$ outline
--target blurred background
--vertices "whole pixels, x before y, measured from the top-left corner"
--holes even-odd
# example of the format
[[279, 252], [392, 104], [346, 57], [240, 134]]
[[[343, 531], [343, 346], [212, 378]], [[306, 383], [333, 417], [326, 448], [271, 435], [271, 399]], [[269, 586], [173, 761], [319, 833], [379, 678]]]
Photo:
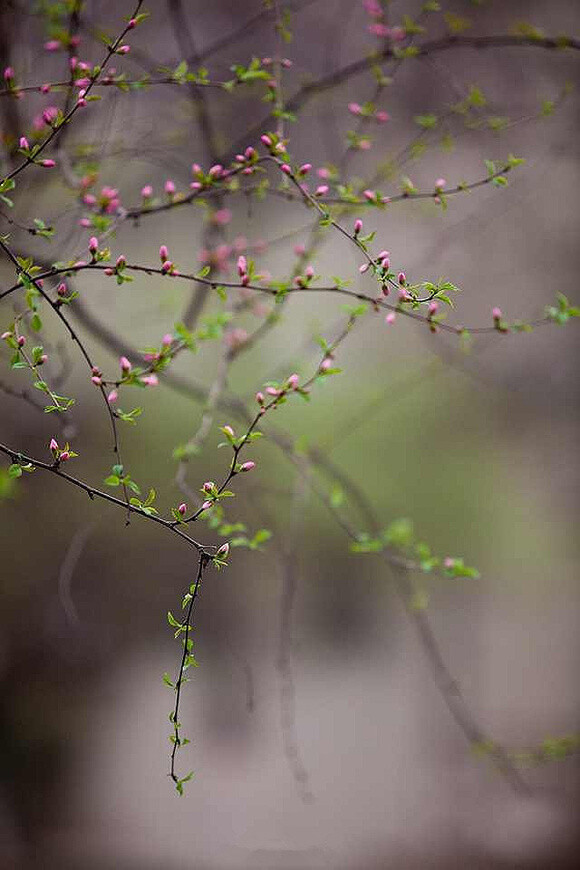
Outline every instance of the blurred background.
[[[125, 529], [121, 513], [39, 472], [14, 482], [0, 469], [2, 605], [0, 609], [0, 866], [8, 868], [361, 868], [552, 868], [574, 866], [580, 781], [577, 756], [521, 768], [532, 795], [517, 795], [487, 757], [473, 753], [433, 680], [429, 661], [381, 556], [357, 553], [315, 492], [324, 486], [356, 529], [372, 531], [353, 495], [308, 464], [306, 481], [271, 438], [250, 449], [258, 469], [240, 480], [226, 518], [273, 532], [261, 551], [233, 550], [228, 570], [207, 573], [194, 624], [198, 667], [184, 691], [181, 721], [192, 742], [179, 756], [180, 770], [196, 772], [180, 799], [167, 776], [172, 695], [160, 675], [175, 672], [180, 651], [166, 620], [195, 574], [191, 553], [158, 526], [136, 519]], [[314, 448], [357, 484], [383, 526], [406, 516], [437, 555], [460, 555], [481, 571], [481, 579], [413, 578], [446, 662], [482, 732], [514, 753], [578, 731], [578, 499], [580, 487], [577, 324], [475, 339], [466, 354], [455, 339], [401, 317], [388, 326], [383, 315], [367, 314], [336, 353], [343, 373], [314, 387], [311, 404], [292, 401], [276, 411], [275, 426], [291, 434], [303, 452]], [[412, 282], [447, 277], [463, 289], [449, 323], [489, 326], [495, 304], [509, 321], [539, 318], [560, 291], [578, 305], [578, 95], [565, 84], [577, 80], [578, 52], [502, 46], [479, 51], [466, 46], [382, 67], [393, 80], [379, 91], [368, 69], [309, 99], [286, 129], [294, 161], [338, 167], [355, 186], [397, 195], [405, 175], [421, 190], [485, 178], [484, 159], [526, 158], [502, 190], [490, 185], [449, 199], [445, 212], [429, 199], [362, 213], [364, 225]], [[258, 141], [268, 109], [261, 82], [232, 92], [161, 85], [126, 94], [112, 87], [65, 131], [54, 172], [23, 172], [12, 209], [2, 208], [1, 227], [18, 253], [51, 262], [85, 255], [89, 231], [78, 223], [87, 212], [73, 183], [85, 172], [99, 172], [95, 188], [115, 187], [125, 208], [139, 205], [147, 183], [161, 199], [166, 179], [187, 192], [194, 160], [205, 167]], [[206, 209], [191, 205], [121, 224], [106, 244], [131, 262], [155, 264], [161, 243], [181, 270], [193, 272], [222, 244], [229, 277], [242, 249], [278, 281], [292, 275], [298, 246], [309, 242], [313, 216], [302, 203], [236, 194]], [[128, 35], [132, 51], [116, 65], [134, 79], [189, 57], [208, 68], [210, 79], [227, 80], [231, 64], [280, 52], [273, 12], [255, 0], [203, 3], [148, 0], [149, 20]], [[126, 465], [145, 491], [154, 486], [163, 515], [185, 498], [175, 482], [173, 450], [199, 430], [204, 408], [194, 388], [213, 384], [225, 348], [260, 326], [273, 307], [262, 297], [228, 323], [225, 336], [174, 362], [178, 382], [123, 397], [123, 408], [144, 407], [138, 426], [121, 428]], [[31, 385], [26, 371], [10, 372], [5, 351], [0, 354], [0, 441], [45, 460], [50, 437], [68, 438], [80, 454], [71, 472], [99, 487], [113, 462], [108, 422], [75, 348], [46, 311], [43, 337], [64, 392], [77, 398], [66, 429], [15, 394]], [[71, 283], [81, 296], [70, 317], [102, 370], [116, 376], [119, 354], [159, 343], [192, 305], [191, 285], [142, 275], [121, 287], [94, 273]], [[273, 376], [311, 376], [321, 358], [314, 337], [335, 338], [344, 323], [343, 299], [304, 292], [288, 299], [277, 323], [231, 365], [222, 398], [250, 399]], [[384, 46], [364, 5], [353, 0], [284, 3], [293, 37], [282, 50], [294, 63], [282, 77], [285, 97]], [[524, 21], [551, 36], [577, 34], [580, 9], [570, 0], [458, 2], [422, 19], [418, 43], [463, 28], [466, 35], [509, 33]], [[50, 35], [37, 11], [44, 7], [58, 24], [60, 4], [4, 2], [0, 15], [2, 66], [14, 66], [19, 84], [66, 81], [67, 52], [42, 49]], [[75, 22], [80, 58], [95, 63], [103, 56], [98, 33], [116, 34], [131, 4], [91, 0]], [[352, 246], [328, 231], [310, 259], [323, 285], [339, 274], [361, 293], [374, 293]], [[226, 452], [216, 450], [221, 424], [244, 430], [231, 407], [220, 405], [203, 448], [185, 466], [188, 487], [223, 478]], [[30, 131], [46, 104], [63, 105], [64, 92], [0, 100], [6, 171], [15, 132]], [[391, 117], [386, 124], [361, 126], [346, 106], [371, 100]], [[401, 1], [384, 6], [388, 26], [418, 18], [421, 4]], [[21, 230], [36, 216], [57, 229], [50, 243]], [[465, 114], [452, 109], [478, 86], [487, 101]], [[14, 295], [0, 305], [3, 331], [23, 304]], [[370, 138], [371, 149], [346, 149], [352, 129]], [[217, 296], [205, 300], [204, 318], [224, 308]], [[14, 281], [5, 258], [0, 263], [2, 290]], [[431, 113], [439, 119], [432, 130], [415, 121]], [[215, 531], [203, 527], [197, 537], [218, 542]]]

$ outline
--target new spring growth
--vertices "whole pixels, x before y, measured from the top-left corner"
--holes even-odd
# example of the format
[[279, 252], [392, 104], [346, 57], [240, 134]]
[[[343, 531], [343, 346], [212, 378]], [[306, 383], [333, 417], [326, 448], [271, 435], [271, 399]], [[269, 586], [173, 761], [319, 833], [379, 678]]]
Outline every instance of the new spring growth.
[[78, 456], [78, 454], [71, 450], [67, 441], [63, 449], [60, 448], [54, 436], [49, 443], [49, 448], [55, 460], [55, 465], [67, 461], [71, 458]]
[[229, 555], [230, 549], [230, 544], [226, 542], [218, 548], [216, 554], [216, 558], [223, 560], [227, 559]]

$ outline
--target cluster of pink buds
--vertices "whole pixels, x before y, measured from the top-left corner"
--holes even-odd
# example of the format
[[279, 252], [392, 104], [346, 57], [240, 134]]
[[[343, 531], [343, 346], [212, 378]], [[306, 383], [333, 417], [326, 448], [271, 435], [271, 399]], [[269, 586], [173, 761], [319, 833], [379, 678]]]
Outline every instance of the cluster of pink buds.
[[68, 461], [71, 458], [78, 456], [78, 454], [71, 450], [68, 441], [63, 448], [60, 448], [54, 436], [50, 441], [49, 448], [54, 458], [56, 466], [60, 463]]
[[368, 25], [368, 29], [372, 34], [382, 38], [388, 38], [393, 41], [399, 41], [405, 38], [406, 34], [406, 29], [400, 26], [388, 27], [385, 21], [385, 11], [379, 0], [363, 0], [363, 5], [367, 13], [374, 21]]
[[166, 245], [162, 244], [159, 249], [159, 255], [161, 262], [161, 270], [162, 274], [175, 274], [174, 264], [168, 258], [168, 249]]
[[92, 375], [91, 380], [94, 385], [99, 387], [102, 386], [103, 381], [102, 380], [102, 371], [96, 366], [92, 366]]
[[236, 155], [236, 163], [244, 167], [242, 170], [242, 175], [251, 175], [254, 171], [254, 165], [258, 159], [258, 152], [252, 146], [248, 146], [245, 150], [243, 154]]
[[237, 263], [237, 271], [240, 278], [243, 286], [247, 286], [250, 282], [250, 277], [248, 271], [248, 266], [246, 257], [243, 255], [239, 255]]
[[305, 270], [303, 275], [297, 275], [294, 279], [294, 283], [297, 288], [307, 288], [314, 277], [314, 269], [310, 264]]
[[378, 123], [384, 123], [390, 120], [390, 116], [386, 111], [382, 110], [375, 111], [370, 105], [362, 106], [356, 102], [350, 102], [348, 105], [348, 109], [351, 114], [375, 121]]
[[261, 134], [260, 140], [264, 146], [268, 149], [269, 153], [277, 157], [284, 157], [286, 154], [286, 143], [282, 140], [274, 133]]

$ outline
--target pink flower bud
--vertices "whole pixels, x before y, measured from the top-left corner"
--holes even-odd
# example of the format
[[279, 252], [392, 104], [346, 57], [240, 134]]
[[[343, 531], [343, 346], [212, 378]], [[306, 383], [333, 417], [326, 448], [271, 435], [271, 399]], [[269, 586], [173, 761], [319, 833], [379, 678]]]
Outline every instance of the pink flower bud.
[[231, 438], [235, 438], [235, 433], [232, 427], [228, 425], [227, 425], [223, 427], [223, 431]]
[[62, 297], [66, 295], [67, 293], [67, 288], [66, 283], [62, 282], [58, 285], [57, 290], [57, 294]]
[[378, 123], [384, 123], [390, 120], [390, 115], [385, 111], [379, 111], [375, 114], [375, 118]]
[[45, 168], [52, 168], [56, 166], [56, 162], [52, 159], [45, 159], [40, 162], [41, 163], [39, 164]]
[[369, 201], [374, 201], [376, 197], [376, 195], [372, 190], [368, 189], [367, 188], [364, 192], [363, 190], [363, 196]]
[[61, 47], [61, 42], [58, 40], [48, 40], [44, 45], [45, 50], [51, 52], [58, 51]]
[[446, 187], [446, 180], [443, 178], [438, 178], [435, 182], [435, 189], [440, 190]]
[[141, 194], [142, 198], [147, 199], [151, 197], [153, 192], [152, 186], [150, 185], [145, 185], [141, 190]]
[[321, 362], [320, 367], [320, 371], [324, 372], [328, 371], [331, 367], [332, 366], [332, 362], [330, 358], [326, 358]]
[[433, 301], [429, 304], [428, 311], [429, 316], [433, 316], [437, 311], [439, 306], [437, 302]]
[[59, 449], [58, 443], [54, 437], [50, 440], [49, 448], [53, 454], [57, 452]]
[[153, 374], [147, 375], [141, 379], [143, 384], [153, 387], [158, 385], [159, 381], [157, 375]]
[[98, 249], [98, 239], [94, 236], [89, 239], [88, 247], [90, 253], [93, 254], [97, 253]]
[[125, 44], [123, 45], [122, 45], [117, 49], [117, 53], [123, 55], [128, 54], [130, 50], [130, 46]]
[[182, 503], [177, 507], [178, 512], [181, 516], [185, 515], [187, 511], [187, 507], [186, 503]]
[[115, 265], [118, 270], [120, 270], [124, 268], [126, 264], [126, 259], [124, 255], [120, 255], [117, 259]]
[[25, 337], [21, 335], [21, 336], [18, 337], [17, 342], [17, 343], [19, 347], [23, 347], [25, 345], [26, 341]]
[[502, 312], [500, 308], [498, 307], [494, 307], [492, 311], [492, 315], [494, 320], [497, 321], [501, 320], [502, 316]]
[[300, 166], [298, 171], [300, 175], [305, 175], [309, 173], [312, 168], [312, 164], [308, 163], [305, 163]]
[[29, 148], [29, 143], [26, 137], [22, 136], [19, 140], [19, 147], [24, 150], [30, 149]]
[[268, 135], [264, 134], [260, 137], [261, 142], [267, 147], [271, 147], [272, 145], [272, 140]]
[[168, 347], [172, 344], [173, 340], [173, 336], [168, 333], [163, 336], [162, 341], [162, 346], [164, 347]]
[[113, 389], [114, 390], [111, 390], [107, 397], [108, 404], [112, 404], [117, 401], [118, 397], [118, 393], [117, 390]]
[[296, 389], [297, 386], [299, 382], [299, 375], [295, 373], [288, 378], [288, 384], [291, 389]]
[[216, 557], [224, 560], [228, 557], [230, 550], [230, 543], [225, 543], [220, 546], [216, 553]]
[[211, 492], [215, 486], [215, 483], [212, 481], [206, 481], [203, 485], [202, 489], [206, 492]]
[[328, 193], [329, 189], [328, 185], [320, 185], [316, 188], [315, 192], [315, 196], [322, 196]]
[[360, 274], [364, 274], [369, 268], [369, 264], [367, 263], [365, 263], [360, 266], [359, 267], [359, 272]]
[[131, 371], [132, 365], [126, 356], [121, 356], [119, 361], [121, 369], [125, 374]]
[[395, 321], [396, 317], [394, 312], [389, 312], [385, 318], [385, 323], [388, 324], [393, 324]]
[[310, 265], [305, 269], [305, 274], [306, 278], [310, 280], [314, 277], [314, 271], [313, 267]]
[[455, 564], [455, 560], [451, 557], [445, 557], [443, 564], [446, 569], [451, 569], [453, 568]]
[[202, 510], [206, 510], [212, 507], [213, 502], [209, 500], [207, 500], [202, 503]]
[[266, 393], [269, 395], [276, 397], [279, 395], [279, 390], [271, 386], [270, 386], [266, 388]]
[[292, 170], [290, 166], [287, 164], [282, 164], [280, 168], [282, 172], [288, 175], [292, 175]]
[[166, 245], [161, 245], [159, 249], [159, 256], [162, 263], [164, 263], [168, 258], [168, 249]]
[[330, 171], [325, 167], [321, 167], [317, 169], [317, 174], [319, 178], [326, 180], [330, 178]]
[[210, 177], [215, 178], [220, 178], [224, 170], [222, 164], [216, 164], [209, 168], [208, 173]]
[[398, 279], [399, 284], [403, 285], [406, 284], [406, 277], [405, 273], [401, 271], [398, 275]]
[[241, 473], [242, 472], [246, 472], [250, 471], [255, 468], [255, 463], [252, 461], [247, 461], [242, 464], [240, 468]]
[[171, 180], [167, 180], [164, 185], [164, 187], [165, 193], [171, 196], [176, 193], [176, 188], [174, 182]]
[[237, 262], [237, 268], [239, 276], [242, 277], [247, 273], [247, 261], [245, 256], [240, 255]]
[[99, 375], [94, 375], [91, 379], [92, 383], [97, 386], [101, 386], [102, 384], [102, 379]]
[[115, 274], [115, 270], [113, 268], [109, 267], [108, 267], [104, 269], [104, 274], [108, 276], [112, 276]]
[[293, 250], [297, 257], [298, 256], [302, 256], [306, 253], [306, 249], [304, 245], [302, 244], [299, 244], [295, 245]]
[[63, 450], [58, 457], [60, 462], [66, 462], [70, 457], [70, 455], [69, 451]]
[[264, 403], [264, 396], [262, 392], [257, 392], [255, 396], [257, 402], [261, 405]]
[[352, 114], [356, 115], [360, 115], [362, 110], [360, 104], [359, 104], [355, 102], [350, 102], [348, 105], [348, 109]]
[[361, 219], [356, 219], [354, 225], [354, 234], [355, 236], [359, 234], [362, 230], [363, 226], [363, 223]]
[[4, 73], [4, 78], [6, 81], [10, 81], [14, 79], [14, 71], [12, 67], [9, 66], [5, 68]]
[[386, 257], [382, 259], [381, 264], [382, 268], [387, 271], [388, 271], [390, 266], [390, 262], [389, 257]]

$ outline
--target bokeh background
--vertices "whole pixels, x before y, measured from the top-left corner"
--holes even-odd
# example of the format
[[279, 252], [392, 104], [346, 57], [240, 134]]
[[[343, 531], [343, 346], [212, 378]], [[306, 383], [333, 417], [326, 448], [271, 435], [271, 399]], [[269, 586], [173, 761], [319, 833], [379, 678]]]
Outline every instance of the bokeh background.
[[[274, 532], [263, 552], [234, 551], [229, 569], [207, 576], [194, 625], [198, 667], [184, 693], [182, 722], [193, 743], [181, 754], [182, 769], [196, 772], [180, 800], [167, 777], [170, 692], [160, 675], [174, 672], [180, 651], [165, 620], [192, 578], [191, 554], [160, 529], [135, 519], [127, 529], [117, 511], [38, 473], [13, 483], [0, 471], [2, 605], [0, 609], [0, 866], [58, 868], [413, 868], [436, 867], [529, 868], [574, 866], [579, 782], [577, 757], [523, 769], [534, 796], [516, 796], [486, 758], [476, 758], [450, 716], [382, 559], [350, 553], [346, 536], [278, 447], [264, 439], [251, 450], [259, 468], [241, 481], [227, 517]], [[479, 580], [420, 579], [430, 618], [447, 662], [483, 730], [512, 751], [578, 732], [578, 335], [575, 323], [519, 335], [481, 337], [466, 355], [448, 335], [432, 335], [414, 322], [367, 315], [336, 357], [344, 373], [316, 387], [311, 404], [290, 402], [277, 411], [276, 425], [321, 451], [357, 482], [384, 524], [407, 516], [437, 554], [461, 555], [483, 574]], [[363, 180], [383, 166], [382, 192], [396, 194], [402, 174], [426, 190], [442, 175], [451, 184], [485, 176], [484, 158], [526, 157], [504, 191], [489, 186], [451, 200], [445, 213], [431, 202], [404, 202], [362, 217], [412, 281], [446, 276], [464, 289], [450, 323], [487, 324], [494, 304], [511, 320], [539, 317], [559, 290], [578, 303], [578, 96], [562, 90], [577, 78], [578, 53], [505, 46], [482, 51], [460, 48], [402, 64], [378, 100], [391, 122], [370, 129], [372, 149], [349, 154], [346, 175]], [[137, 204], [144, 183], [160, 191], [167, 177], [186, 190], [193, 160], [209, 167], [213, 157], [186, 88], [161, 87], [125, 94], [110, 90], [71, 127], [63, 144], [73, 169], [82, 156], [100, 160], [99, 184], [117, 187], [126, 206]], [[231, 63], [278, 52], [272, 18], [258, 2], [150, 2], [150, 20], [131, 35], [132, 53], [118, 64], [131, 76], [182, 60], [184, 33], [199, 54], [239, 30], [235, 43], [211, 51], [205, 62], [212, 78], [228, 78]], [[83, 305], [71, 317], [104, 371], [116, 372], [118, 350], [105, 346], [104, 326], [134, 348], [154, 344], [180, 319], [192, 293], [190, 285], [142, 276], [122, 287], [89, 274], [76, 284]], [[320, 358], [313, 336], [335, 336], [345, 318], [337, 297], [302, 294], [290, 300], [279, 323], [230, 368], [227, 394], [248, 398], [276, 372], [310, 375]], [[367, 55], [378, 43], [360, 2], [321, 0], [293, 4], [285, 93]], [[199, 428], [203, 406], [164, 384], [134, 399], [145, 408], [138, 427], [122, 429], [125, 456], [136, 481], [156, 488], [162, 511], [181, 501], [171, 451]], [[25, 225], [38, 216], [58, 229], [51, 244], [1, 221], [19, 252], [53, 260], [77, 256], [87, 247], [78, 198], [60, 174], [23, 173], [12, 217]], [[298, 202], [228, 199], [233, 217], [213, 244], [244, 237], [263, 246], [256, 262], [275, 277], [289, 276], [295, 262], [294, 245], [307, 242], [313, 216]], [[346, 104], [371, 99], [376, 83], [368, 71], [309, 101], [289, 131], [292, 156], [317, 167], [344, 160], [346, 133], [357, 125]], [[112, 463], [106, 419], [75, 352], [46, 314], [46, 337], [65, 371], [65, 392], [78, 397], [68, 432], [80, 453], [73, 471], [98, 485]], [[208, 215], [196, 206], [122, 225], [109, 244], [133, 262], [156, 263], [158, 246], [166, 242], [178, 267], [192, 272], [208, 239]], [[444, 8], [471, 21], [470, 34], [507, 33], [522, 19], [552, 35], [577, 33], [580, 9], [570, 0], [454, 2]], [[60, 81], [67, 58], [41, 50], [46, 34], [32, 3], [8, 2], [2, 7], [2, 52], [22, 82]], [[263, 85], [233, 93], [204, 91], [218, 153], [229, 153], [264, 116]], [[56, 421], [0, 391], [0, 439], [41, 458]], [[323, 282], [340, 273], [366, 294], [373, 289], [348, 244], [330, 233], [312, 260]], [[80, 15], [81, 58], [98, 61], [97, 29], [115, 33], [130, 4], [92, 0]], [[409, 156], [408, 145], [420, 131], [414, 116], [445, 113], [472, 85], [479, 85], [488, 100], [467, 127], [457, 113], [426, 137], [426, 153]], [[218, 425], [242, 425], [220, 408], [204, 450], [187, 464], [191, 487], [223, 475]], [[212, 384], [223, 346], [215, 341], [175, 363], [175, 371], [189, 384]], [[280, 663], [280, 622], [290, 552], [297, 586], [291, 618], [291, 683]], [[48, 98], [35, 93], [16, 103], [19, 121], [27, 129]], [[417, 14], [420, 3], [394, 2], [387, 7], [390, 24]], [[0, 383], [22, 390], [27, 373], [10, 373], [4, 351]], [[263, 313], [239, 316], [231, 326], [253, 331]], [[348, 498], [342, 508], [362, 532], [365, 520]], [[426, 38], [446, 33], [441, 15], [432, 16]], [[2, 329], [19, 303], [13, 298], [2, 305]], [[15, 121], [1, 99], [4, 136]], [[1, 261], [2, 287], [14, 280], [8, 263]], [[543, 100], [557, 102], [553, 115], [541, 115]], [[445, 131], [454, 134], [451, 150], [441, 147]], [[210, 299], [205, 314], [217, 311], [220, 300]]]

